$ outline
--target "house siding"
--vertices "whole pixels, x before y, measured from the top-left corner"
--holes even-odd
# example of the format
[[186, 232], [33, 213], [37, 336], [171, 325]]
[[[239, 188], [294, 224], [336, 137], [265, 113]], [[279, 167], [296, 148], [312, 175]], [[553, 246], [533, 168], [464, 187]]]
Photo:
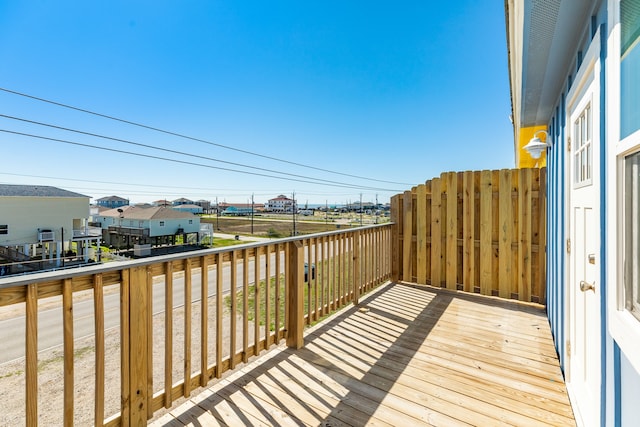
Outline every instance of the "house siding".
[[[611, 295], [609, 287], [617, 288], [619, 278], [612, 282], [609, 269], [615, 269], [608, 256], [616, 251], [615, 240], [608, 233], [608, 222], [617, 220], [609, 216], [606, 206], [617, 203], [617, 195], [610, 191], [610, 180], [616, 180], [616, 169], [612, 168], [610, 145], [618, 142], [608, 140], [608, 120], [616, 120], [608, 110], [612, 107], [606, 103], [609, 98], [607, 91], [612, 80], [620, 77], [610, 73], [608, 66], [608, 46], [610, 34], [606, 22], [609, 17], [606, 2], [602, 2], [593, 16], [585, 24], [585, 32], [595, 24], [600, 33], [600, 70], [597, 76], [600, 88], [599, 98], [600, 114], [598, 118], [600, 133], [600, 163], [594, 166], [600, 169], [599, 231], [600, 245], [599, 251], [600, 271], [599, 284], [601, 288], [600, 311], [601, 321], [600, 330], [592, 332], [600, 335], [601, 345], [600, 419], [595, 423], [604, 426], [623, 426], [638, 425], [637, 407], [640, 394], [640, 375], [631, 359], [639, 355], [625, 353], [610, 333], [608, 318], [611, 307], [607, 300]], [[569, 207], [566, 191], [569, 187], [572, 178], [568, 175], [567, 162], [571, 160], [566, 147], [568, 127], [566, 116], [566, 95], [575, 79], [580, 60], [576, 59], [567, 71], [567, 88], [559, 94], [554, 116], [550, 120], [548, 127], [555, 144], [549, 148], [547, 157], [548, 177], [547, 185], [549, 222], [547, 255], [548, 317], [562, 369], [566, 367], [568, 328], [566, 320], [568, 303], [567, 292], [567, 226]], [[590, 34], [578, 45], [575, 54], [578, 59], [578, 52], [586, 52], [591, 41]]]

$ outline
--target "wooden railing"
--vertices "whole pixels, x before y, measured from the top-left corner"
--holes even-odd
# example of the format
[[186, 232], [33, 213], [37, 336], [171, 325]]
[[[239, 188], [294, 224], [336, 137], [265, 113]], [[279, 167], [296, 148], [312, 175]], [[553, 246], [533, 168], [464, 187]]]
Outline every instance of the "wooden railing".
[[391, 199], [391, 217], [393, 224], [393, 279], [460, 290], [545, 304], [546, 168], [465, 172], [448, 172]]
[[[59, 418], [51, 424], [125, 426], [142, 425], [160, 409], [170, 407], [177, 398], [190, 396], [193, 391], [282, 340], [296, 349], [303, 345], [303, 328], [349, 303], [357, 303], [360, 295], [389, 279], [391, 274], [391, 226], [387, 224], [279, 240], [89, 267], [85, 269], [0, 279], [0, 307], [24, 307], [25, 319], [24, 381], [26, 385], [24, 402], [11, 402], [5, 393], [3, 405], [21, 413], [9, 422], [35, 426], [44, 413], [58, 412]], [[38, 337], [46, 325], [39, 320], [53, 308], [61, 309], [62, 336], [60, 340], [63, 350], [59, 382], [63, 384], [62, 402], [55, 403], [57, 396], [39, 382], [42, 352], [38, 347]], [[73, 349], [80, 338], [73, 333], [83, 320], [73, 316], [88, 302], [92, 315], [84, 321], [93, 323], [93, 378], [80, 375], [77, 371], [79, 354]], [[111, 311], [118, 310], [119, 325], [109, 326]], [[93, 390], [93, 396], [77, 390]]]

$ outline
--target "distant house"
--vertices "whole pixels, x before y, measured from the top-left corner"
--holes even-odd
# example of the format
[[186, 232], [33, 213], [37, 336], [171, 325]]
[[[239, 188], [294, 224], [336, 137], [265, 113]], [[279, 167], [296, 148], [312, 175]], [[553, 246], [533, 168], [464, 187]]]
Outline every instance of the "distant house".
[[209, 213], [211, 209], [211, 203], [210, 201], [201, 199], [193, 203], [195, 205], [202, 207], [204, 213]]
[[265, 206], [265, 211], [277, 213], [281, 213], [292, 212], [295, 208], [295, 201], [289, 198], [284, 195], [280, 195], [275, 198], [269, 199]]
[[253, 211], [254, 212], [251, 207], [241, 207], [231, 206], [222, 211], [223, 216], [224, 215], [231, 216], [246, 216], [251, 215]]
[[175, 211], [176, 210], [183, 212], [186, 212], [194, 214], [202, 214], [204, 209], [200, 206], [193, 204], [181, 204], [179, 205], [175, 205], [172, 207]]
[[91, 244], [99, 244], [101, 237], [100, 230], [95, 230], [89, 227], [89, 196], [50, 186], [16, 185], [0, 185], [0, 275], [26, 272], [59, 267], [67, 263], [86, 263], [95, 256]]
[[115, 196], [104, 197], [96, 200], [96, 204], [101, 207], [112, 209], [118, 208], [124, 206], [129, 205], [129, 200], [124, 198], [119, 197], [114, 195]]
[[107, 244], [120, 248], [125, 247], [130, 247], [135, 244], [149, 244], [154, 245], [175, 244], [177, 236], [183, 236], [185, 241], [191, 234], [197, 236], [200, 230], [200, 218], [192, 213], [182, 212], [173, 208], [161, 206], [146, 208], [128, 206], [103, 212], [97, 218], [97, 222], [101, 222], [103, 238]]
[[178, 198], [180, 199], [173, 200], [171, 204], [174, 206], [185, 205], [191, 205], [195, 203], [191, 200], [184, 198]]
[[160, 199], [162, 200], [157, 200], [153, 202], [152, 203], [153, 206], [159, 207], [163, 207], [172, 206], [172, 202], [169, 201], [165, 199]]
[[233, 208], [243, 210], [249, 210], [249, 213], [252, 208], [254, 212], [262, 212], [264, 209], [264, 205], [259, 203], [254, 203], [253, 205], [250, 203], [232, 203], [220, 202], [218, 206], [221, 213], [225, 211], [230, 208]]

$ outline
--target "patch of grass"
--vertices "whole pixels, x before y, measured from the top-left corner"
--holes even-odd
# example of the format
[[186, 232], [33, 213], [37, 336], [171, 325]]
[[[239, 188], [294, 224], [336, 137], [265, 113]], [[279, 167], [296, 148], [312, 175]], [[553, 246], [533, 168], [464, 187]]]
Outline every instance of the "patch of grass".
[[[320, 261], [316, 267], [317, 280], [312, 280], [303, 286], [303, 296], [304, 312], [309, 314], [309, 302], [312, 306], [312, 312], [315, 304], [316, 286], [318, 287], [318, 305], [322, 302], [326, 305], [330, 296], [329, 289], [338, 285], [340, 278], [340, 271], [333, 267], [332, 261]], [[279, 278], [273, 277], [269, 279], [269, 329], [272, 331], [276, 330], [275, 317], [275, 310], [279, 310], [280, 327], [284, 326], [285, 310], [285, 277], [282, 273]], [[260, 325], [264, 326], [266, 321], [266, 312], [267, 304], [266, 300], [267, 288], [265, 279], [258, 282], [259, 300], [259, 316], [258, 321]], [[256, 293], [256, 284], [250, 284], [247, 289], [247, 317], [250, 322], [255, 321]], [[342, 293], [346, 293], [344, 288], [351, 289], [353, 282], [350, 257], [348, 256], [347, 266], [342, 266], [342, 272], [349, 270], [349, 274], [342, 286]], [[237, 315], [243, 315], [243, 306], [244, 296], [242, 290], [237, 290], [236, 296]], [[224, 300], [226, 310], [231, 310], [231, 296], [227, 295]], [[326, 315], [319, 316], [318, 320], [311, 323], [314, 324], [329, 316], [331, 312]], [[276, 287], [279, 287], [279, 294], [280, 300], [278, 305], [276, 299]], [[328, 262], [328, 277], [324, 278], [325, 266]], [[337, 294], [338, 288], [333, 291]], [[333, 297], [340, 298], [335, 294]]]
[[[44, 360], [38, 363], [38, 372], [45, 370], [49, 366], [54, 364], [63, 362], [64, 358], [64, 355], [60, 355], [46, 360]], [[82, 356], [94, 350], [94, 346], [87, 346], [74, 350], [74, 359]]]
[[10, 372], [6, 374], [2, 375], [0, 375], [0, 379], [7, 378], [14, 376], [22, 375], [25, 372], [22, 370], [18, 370], [16, 371]]

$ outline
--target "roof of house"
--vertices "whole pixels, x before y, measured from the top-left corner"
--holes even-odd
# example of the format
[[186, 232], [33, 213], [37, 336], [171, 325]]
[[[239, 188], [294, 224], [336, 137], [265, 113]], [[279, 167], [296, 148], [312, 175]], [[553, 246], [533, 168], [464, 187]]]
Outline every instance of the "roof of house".
[[81, 197], [88, 198], [89, 196], [50, 186], [30, 185], [20, 185], [0, 184], [0, 196], [5, 197], [63, 197], [67, 198], [74, 197], [72, 198]]
[[173, 202], [193, 202], [189, 199], [185, 198], [180, 198], [173, 200]]
[[128, 206], [119, 209], [123, 212], [122, 213], [117, 209], [111, 209], [100, 214], [101, 216], [118, 217], [122, 216], [123, 219], [149, 220], [165, 219], [182, 219], [180, 218], [191, 219], [195, 216], [191, 213], [177, 210], [170, 207], [157, 206], [151, 207]]
[[181, 205], [171, 207], [174, 209], [202, 209], [202, 207], [198, 205], [192, 204], [183, 204]]
[[118, 196], [112, 195], [114, 196], [109, 196], [97, 199], [97, 201], [119, 201], [128, 202], [128, 199], [122, 198]]

